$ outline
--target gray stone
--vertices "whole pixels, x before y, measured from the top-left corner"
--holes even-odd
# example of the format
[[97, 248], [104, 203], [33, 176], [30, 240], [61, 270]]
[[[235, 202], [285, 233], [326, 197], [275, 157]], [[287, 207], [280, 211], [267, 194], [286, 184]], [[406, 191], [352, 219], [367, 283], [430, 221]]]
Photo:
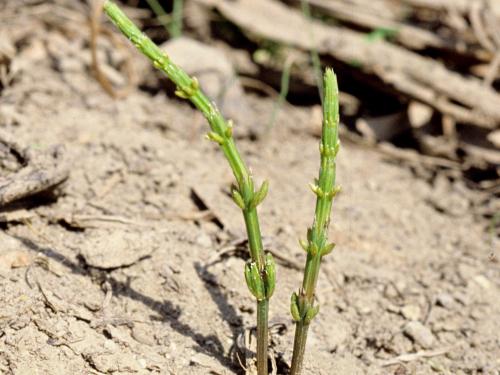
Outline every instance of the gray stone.
[[406, 305], [401, 308], [401, 313], [406, 319], [411, 321], [415, 321], [419, 319], [421, 315], [421, 310], [419, 306], [417, 305]]
[[430, 329], [422, 324], [421, 322], [417, 321], [410, 321], [404, 328], [403, 332], [411, 339], [416, 343], [422, 347], [426, 349], [430, 348], [434, 345], [435, 339]]
[[436, 303], [440, 306], [445, 308], [448, 309], [452, 308], [454, 304], [454, 299], [450, 294], [444, 293], [440, 293], [436, 298]]
[[142, 232], [129, 232], [125, 230], [117, 229], [112, 231], [98, 230], [90, 232], [80, 247], [80, 253], [83, 257], [89, 266], [103, 269], [110, 269], [132, 265], [141, 259], [149, 255], [157, 249], [159, 245], [154, 239], [152, 233]]

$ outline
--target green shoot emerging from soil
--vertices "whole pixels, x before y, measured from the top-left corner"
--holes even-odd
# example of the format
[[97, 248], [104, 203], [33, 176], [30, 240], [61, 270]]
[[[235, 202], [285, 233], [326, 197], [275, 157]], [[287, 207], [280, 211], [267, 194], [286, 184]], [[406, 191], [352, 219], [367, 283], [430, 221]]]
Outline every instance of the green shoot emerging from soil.
[[206, 137], [219, 145], [228, 161], [236, 180], [236, 185], [233, 190], [233, 198], [235, 202], [242, 210], [247, 232], [251, 258], [245, 268], [245, 279], [250, 290], [257, 300], [257, 365], [258, 375], [268, 375], [267, 362], [268, 332], [268, 313], [269, 299], [273, 293], [275, 285], [275, 265], [271, 254], [264, 254], [257, 212], [257, 207], [265, 198], [268, 188], [268, 183], [264, 182], [258, 190], [254, 189], [253, 179], [239, 152], [236, 147], [232, 134], [233, 130], [232, 123], [225, 120], [217, 108], [201, 91], [197, 80], [184, 72], [181, 68], [174, 64], [166, 54], [135, 26], [131, 20], [121, 11], [119, 7], [110, 1], [105, 1], [104, 10], [111, 20], [136, 47], [140, 51], [151, 60], [156, 68], [162, 70], [177, 87], [176, 95], [191, 101], [196, 108], [200, 110], [209, 123], [211, 130]]
[[291, 371], [291, 375], [297, 375], [301, 373], [309, 324], [319, 311], [319, 305], [314, 305], [315, 292], [319, 271], [321, 259], [333, 250], [335, 244], [327, 242], [327, 235], [333, 198], [339, 191], [339, 187], [335, 185], [336, 175], [336, 163], [335, 159], [340, 147], [338, 136], [339, 112], [337, 78], [331, 69], [327, 69], [324, 78], [323, 122], [320, 149], [321, 162], [320, 166], [319, 177], [310, 187], [317, 197], [314, 221], [312, 227], [307, 230], [307, 241], [300, 241], [301, 245], [307, 253], [307, 257], [302, 286], [298, 294], [293, 293], [291, 301], [291, 313], [296, 324], [296, 328]]

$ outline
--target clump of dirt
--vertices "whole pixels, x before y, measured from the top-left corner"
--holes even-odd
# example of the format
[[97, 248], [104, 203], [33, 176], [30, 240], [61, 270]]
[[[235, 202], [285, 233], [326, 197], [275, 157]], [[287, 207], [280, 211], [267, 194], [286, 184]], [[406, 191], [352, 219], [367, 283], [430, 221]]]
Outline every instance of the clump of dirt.
[[[38, 6], [32, 11], [42, 16], [36, 21], [25, 15], [0, 26], [15, 51], [7, 61], [10, 78], [1, 87], [0, 127], [22, 146], [42, 153], [58, 145], [64, 145], [64, 161], [69, 167], [69, 177], [48, 200], [33, 195], [2, 211], [0, 239], [0, 372], [7, 374], [151, 374], [245, 374], [241, 364], [250, 359], [256, 306], [243, 281], [243, 268], [247, 255], [243, 222], [228, 193], [233, 177], [217, 147], [201, 140], [207, 125], [189, 105], [163, 95], [134, 89], [124, 100], [112, 100], [91, 76], [88, 35], [51, 24], [50, 13], [62, 11], [57, 5]], [[340, 154], [338, 177], [343, 189], [334, 204], [330, 237], [338, 244], [333, 254], [325, 258], [317, 293], [321, 311], [311, 328], [306, 357], [306, 374], [499, 374], [500, 365], [500, 273], [498, 265], [498, 240], [485, 230], [488, 224], [475, 211], [478, 193], [468, 189], [462, 180], [437, 175], [424, 179], [409, 166], [383, 153], [344, 141]], [[280, 375], [285, 373], [290, 362], [294, 327], [288, 311], [290, 294], [299, 287], [305, 255], [297, 244], [313, 217], [314, 196], [308, 192], [307, 183], [317, 175], [318, 162], [316, 109], [290, 107], [280, 113], [276, 123], [263, 140], [238, 139], [241, 148], [257, 179], [269, 178], [271, 188], [260, 212], [266, 246], [278, 260], [278, 286], [271, 305], [272, 348]], [[274, 107], [274, 100], [248, 95], [244, 97], [258, 123], [265, 124]], [[100, 52], [113, 53], [105, 41]], [[2, 177], [12, 173], [2, 164]]]

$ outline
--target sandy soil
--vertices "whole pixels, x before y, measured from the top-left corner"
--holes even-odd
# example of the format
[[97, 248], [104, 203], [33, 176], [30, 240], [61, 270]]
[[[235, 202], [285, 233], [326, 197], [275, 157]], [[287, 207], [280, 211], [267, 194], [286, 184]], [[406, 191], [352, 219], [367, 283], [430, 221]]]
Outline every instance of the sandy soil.
[[[52, 195], [32, 198], [15, 207], [2, 221], [0, 239], [0, 374], [244, 374], [245, 355], [251, 356], [248, 339], [254, 326], [255, 305], [244, 283], [245, 235], [241, 214], [228, 195], [233, 176], [217, 147], [202, 139], [207, 128], [202, 118], [186, 104], [161, 93], [135, 90], [123, 100], [110, 99], [91, 75], [88, 44], [85, 37], [21, 18], [14, 34], [11, 24], [0, 28], [17, 41], [11, 65], [12, 79], [0, 92], [0, 127], [20, 144], [40, 153], [55, 145], [65, 146], [64, 159], [70, 169], [70, 179]], [[474, 211], [476, 194], [463, 183], [432, 172], [425, 180], [413, 169], [382, 154], [344, 141], [339, 157], [338, 179], [343, 189], [334, 205], [330, 235], [338, 247], [324, 261], [317, 295], [322, 309], [312, 326], [306, 359], [306, 374], [500, 374], [500, 279], [498, 241], [486, 231], [488, 224]], [[319, 157], [315, 133], [320, 125], [313, 109], [287, 107], [264, 141], [237, 140], [258, 181], [270, 179], [270, 192], [260, 211], [266, 246], [278, 257], [278, 288], [271, 302], [272, 347], [279, 374], [285, 374], [290, 360], [294, 328], [288, 311], [290, 295], [301, 284], [301, 269], [306, 257], [296, 242], [311, 223], [315, 201], [306, 184], [316, 176]], [[248, 95], [256, 123], [266, 123], [275, 101]], [[3, 168], [2, 177], [12, 172]]]

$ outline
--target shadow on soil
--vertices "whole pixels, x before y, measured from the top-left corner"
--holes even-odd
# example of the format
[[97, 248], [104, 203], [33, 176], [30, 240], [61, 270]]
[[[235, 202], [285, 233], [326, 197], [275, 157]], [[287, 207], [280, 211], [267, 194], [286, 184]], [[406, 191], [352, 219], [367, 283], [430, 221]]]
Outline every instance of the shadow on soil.
[[[192, 339], [197, 345], [194, 350], [208, 355], [216, 359], [221, 365], [238, 374], [243, 374], [244, 370], [224, 353], [224, 348], [219, 338], [215, 335], [204, 335], [197, 332], [187, 324], [180, 322], [181, 308], [170, 301], [160, 301], [143, 294], [135, 290], [127, 283], [116, 280], [103, 270], [92, 269], [83, 263], [83, 259], [80, 264], [73, 261], [49, 247], [41, 246], [30, 239], [19, 236], [13, 236], [34, 252], [41, 253], [65, 266], [73, 273], [87, 277], [92, 275], [92, 270], [95, 270], [99, 280], [110, 282], [114, 296], [123, 296], [140, 302], [152, 310], [159, 314], [159, 319], [169, 324], [172, 329], [181, 334]], [[233, 336], [233, 342], [235, 342], [242, 326], [242, 321], [235, 308], [228, 303], [215, 276], [197, 262], [195, 268], [198, 275], [203, 282], [212, 299], [219, 309], [221, 317], [230, 325]]]

